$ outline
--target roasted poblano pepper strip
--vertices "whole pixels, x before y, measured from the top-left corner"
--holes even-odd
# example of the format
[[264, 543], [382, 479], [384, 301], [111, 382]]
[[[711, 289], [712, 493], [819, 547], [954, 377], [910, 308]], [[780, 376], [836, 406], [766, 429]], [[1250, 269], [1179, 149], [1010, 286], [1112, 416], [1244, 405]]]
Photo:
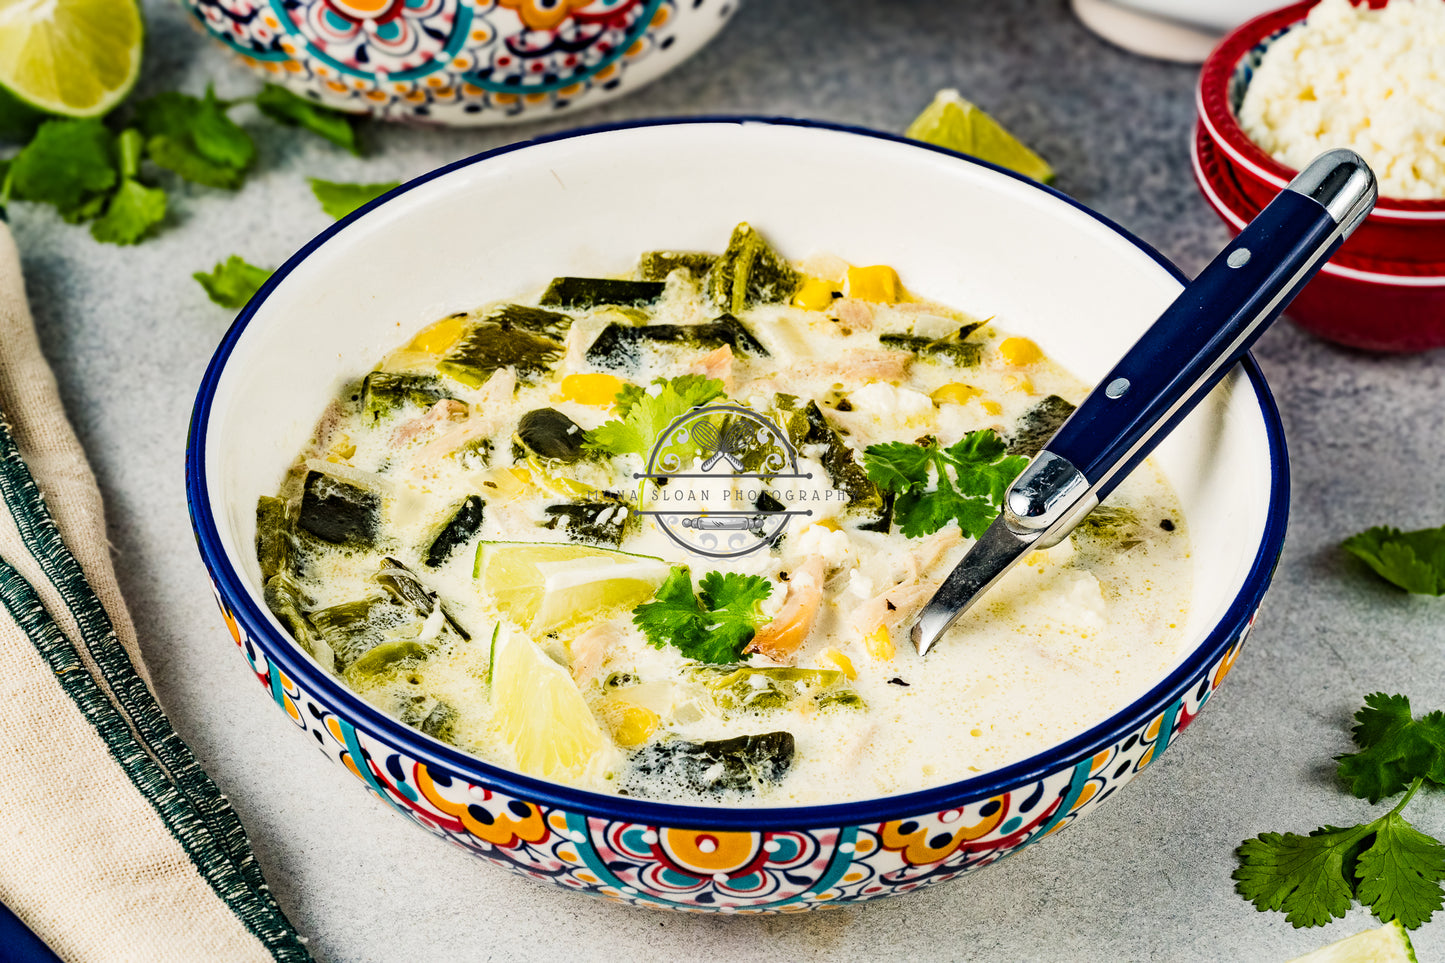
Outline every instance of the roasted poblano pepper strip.
[[375, 646], [401, 635], [415, 636], [420, 630], [422, 620], [412, 608], [397, 604], [386, 597], [372, 597], [333, 606], [310, 613], [310, 621], [322, 638], [330, 647], [335, 657], [336, 669], [342, 673]]
[[505, 328], [513, 328], [548, 337], [559, 341], [563, 339], [573, 320], [568, 314], [532, 306], [513, 304], [506, 304], [495, 309], [486, 316], [485, 320], [500, 325]]
[[[439, 604], [436, 593], [427, 588], [417, 575], [397, 559], [386, 556], [374, 578], [395, 600], [410, 607], [422, 618], [428, 617]], [[442, 607], [442, 614], [446, 624], [464, 640], [470, 640], [470, 634]]]
[[455, 745], [455, 723], [457, 719], [457, 710], [445, 701], [438, 701], [416, 727], [424, 733], [448, 744]]
[[663, 294], [664, 284], [659, 281], [641, 281], [577, 277], [557, 277], [551, 282], [539, 301], [540, 305], [582, 310], [587, 310], [606, 305], [637, 306], [652, 305]]
[[804, 405], [795, 397], [779, 393], [775, 398], [775, 406], [781, 423], [795, 449], [808, 445], [823, 445], [821, 461], [833, 484], [848, 495], [848, 511], [878, 519], [885, 510], [885, 500], [877, 486], [869, 479], [865, 470], [857, 463], [852, 450], [826, 420], [817, 404], [810, 400]]
[[649, 281], [664, 281], [674, 270], [687, 269], [694, 278], [702, 279], [717, 260], [716, 254], [697, 252], [653, 251], [644, 253], [640, 258], [637, 273], [641, 279]]
[[310, 471], [305, 478], [300, 509], [296, 522], [298, 528], [325, 542], [358, 547], [369, 547], [375, 543], [382, 499], [375, 493], [316, 471]]
[[819, 707], [827, 705], [845, 705], [862, 708], [865, 704], [857, 693], [846, 688], [846, 677], [842, 671], [789, 667], [759, 667], [738, 665], [734, 666], [694, 666], [689, 671], [691, 678], [708, 688], [717, 707], [725, 712], [742, 711], [764, 711], [784, 708], [809, 698]]
[[736, 355], [768, 356], [768, 351], [744, 325], [731, 315], [724, 314], [713, 321], [694, 325], [674, 325], [666, 324], [630, 326], [613, 323], [603, 329], [586, 353], [587, 360], [598, 367], [613, 368], [634, 368], [641, 362], [643, 345], [649, 344], [681, 344], [699, 348], [713, 349], [728, 345]]
[[425, 408], [448, 396], [439, 379], [431, 376], [374, 371], [364, 378], [362, 384], [362, 410], [374, 421], [410, 402]]
[[699, 794], [721, 795], [725, 793], [750, 794], [781, 781], [791, 767], [795, 751], [795, 738], [785, 730], [700, 743], [673, 739], [647, 745], [633, 754], [630, 770], [622, 776], [620, 788], [631, 794], [644, 795], [653, 787], [670, 785]]
[[456, 549], [471, 539], [480, 528], [484, 519], [485, 503], [479, 495], [469, 495], [458, 507], [429, 546], [424, 560], [426, 565], [433, 568], [440, 566]]
[[287, 503], [282, 499], [262, 496], [257, 503], [255, 546], [260, 565], [263, 582], [282, 572], [289, 571], [293, 552], [291, 522]]
[[1009, 441], [1008, 453], [1030, 457], [1036, 455], [1074, 411], [1076, 406], [1057, 395], [1050, 395], [1038, 402], [1021, 416]]
[[552, 408], [543, 408], [528, 412], [520, 418], [517, 437], [526, 448], [543, 458], [569, 463], [577, 461], [583, 454], [582, 444], [586, 436], [585, 431], [566, 415]]
[[353, 687], [363, 687], [370, 684], [385, 674], [406, 663], [418, 663], [426, 659], [430, 651], [423, 643], [408, 639], [399, 639], [380, 643], [355, 659], [343, 672], [343, 676]]
[[271, 612], [282, 622], [296, 641], [308, 652], [325, 664], [328, 660], [322, 657], [326, 654], [315, 644], [320, 636], [304, 612], [310, 602], [289, 572], [282, 572], [265, 581], [263, 592], [263, 598]]
[[439, 372], [471, 387], [481, 387], [498, 368], [514, 367], [519, 381], [531, 383], [551, 369], [563, 355], [563, 346], [557, 339], [518, 328], [487, 321], [476, 326], [449, 350], [436, 367]]
[[550, 519], [543, 526], [549, 529], [561, 529], [571, 541], [617, 547], [635, 526], [639, 517], [620, 501], [579, 502], [547, 506], [543, 511]]
[[738, 315], [752, 304], [787, 301], [800, 284], [801, 276], [776, 253], [748, 223], [740, 223], [734, 230], [727, 248], [712, 266], [704, 281], [704, 290], [719, 308]]
[[946, 360], [959, 367], [972, 367], [978, 365], [982, 358], [983, 344], [964, 341], [955, 336], [939, 339], [930, 339], [910, 334], [885, 333], [879, 336], [880, 343], [883, 347], [913, 352], [926, 361]]

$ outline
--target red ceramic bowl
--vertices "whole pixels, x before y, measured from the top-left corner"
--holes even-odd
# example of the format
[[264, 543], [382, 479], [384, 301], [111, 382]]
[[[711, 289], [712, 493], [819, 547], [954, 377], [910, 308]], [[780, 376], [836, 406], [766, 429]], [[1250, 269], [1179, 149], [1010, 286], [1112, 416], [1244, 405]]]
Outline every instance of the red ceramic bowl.
[[[1232, 170], [1240, 191], [1253, 204], [1261, 208], [1298, 173], [1273, 159], [1249, 138], [1238, 122], [1236, 113], [1254, 70], [1270, 43], [1302, 20], [1318, 0], [1309, 0], [1254, 18], [1226, 36], [1203, 65], [1197, 92], [1197, 108], [1202, 129], [1221, 154], [1221, 161]], [[1420, 201], [1381, 197], [1371, 215], [1344, 247], [1344, 253], [1375, 259], [1433, 265], [1445, 263], [1445, 200]], [[1362, 0], [1374, 8], [1383, 7], [1388, 0]]]
[[[1295, 323], [1321, 337], [1347, 345], [1370, 350], [1397, 352], [1420, 351], [1445, 345], [1445, 262], [1435, 264], [1395, 261], [1350, 252], [1348, 243], [1298, 295], [1286, 312]], [[1202, 123], [1196, 125], [1191, 153], [1195, 177], [1207, 201], [1236, 235], [1263, 207], [1244, 190], [1239, 168], [1229, 166]]]

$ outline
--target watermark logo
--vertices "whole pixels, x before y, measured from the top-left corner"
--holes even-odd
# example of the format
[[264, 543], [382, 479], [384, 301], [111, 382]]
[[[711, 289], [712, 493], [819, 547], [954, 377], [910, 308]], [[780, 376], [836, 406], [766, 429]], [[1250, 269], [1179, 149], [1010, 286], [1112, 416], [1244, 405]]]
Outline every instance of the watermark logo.
[[645, 471], [634, 475], [640, 482], [638, 512], [654, 519], [669, 538], [692, 553], [718, 558], [744, 556], [774, 544], [792, 519], [816, 514], [817, 502], [846, 499], [844, 492], [811, 484], [815, 475], [799, 468], [798, 454], [785, 432], [773, 420], [743, 405], [721, 404], [695, 408], [672, 422], [659, 436], [650, 453]]

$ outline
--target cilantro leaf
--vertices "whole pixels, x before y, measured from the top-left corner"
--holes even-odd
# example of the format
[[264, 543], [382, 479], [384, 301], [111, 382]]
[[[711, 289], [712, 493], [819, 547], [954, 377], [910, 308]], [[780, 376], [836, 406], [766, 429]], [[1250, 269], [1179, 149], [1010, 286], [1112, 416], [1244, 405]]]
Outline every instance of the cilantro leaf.
[[772, 584], [762, 577], [710, 572], [702, 578], [699, 594], [694, 595], [690, 571], [687, 566], [674, 566], [652, 600], [633, 609], [634, 620], [652, 646], [660, 648], [670, 644], [688, 658], [704, 663], [727, 664], [737, 662], [759, 627], [767, 621], [760, 612], [760, 603], [771, 595]]
[[256, 98], [256, 105], [265, 115], [276, 122], [305, 129], [356, 154], [360, 154], [351, 115], [331, 109], [300, 96], [281, 86], [268, 83]]
[[238, 255], [232, 255], [224, 262], [218, 263], [211, 272], [196, 272], [192, 275], [203, 287], [212, 301], [224, 307], [235, 308], [243, 307], [271, 275], [273, 271], [249, 264]]
[[114, 187], [118, 180], [114, 135], [98, 120], [56, 120], [43, 122], [34, 137], [13, 159], [8, 175], [14, 196], [20, 199], [52, 204], [73, 218], [84, 219], [81, 212], [87, 212], [96, 199]]
[[1428, 921], [1445, 902], [1440, 883], [1445, 879], [1445, 845], [1417, 830], [1395, 809], [1371, 825], [1376, 833], [1373, 844], [1359, 855], [1356, 872], [1358, 899], [1383, 923], [1397, 919], [1408, 929], [1413, 929]]
[[894, 516], [905, 537], [920, 537], [931, 534], [955, 520], [967, 537], [977, 538], [996, 516], [1008, 486], [1028, 462], [1026, 458], [1006, 455], [1007, 447], [994, 431], [987, 429], [971, 432], [952, 446], [940, 449], [931, 437], [918, 445], [896, 442], [869, 446], [864, 452], [864, 469], [877, 486], [895, 493]]
[[384, 182], [365, 184], [332, 182], [317, 178], [309, 178], [313, 193], [321, 205], [325, 213], [338, 220], [348, 215], [358, 208], [400, 185], [399, 181]]
[[1413, 719], [1409, 700], [1405, 696], [1376, 693], [1366, 697], [1366, 705], [1355, 714], [1354, 740], [1361, 750], [1339, 756], [1339, 775], [1354, 795], [1375, 802], [1404, 790], [1414, 778], [1422, 778], [1445, 787], [1445, 713], [1435, 711], [1417, 720]]
[[102, 242], [123, 245], [139, 243], [165, 217], [167, 201], [165, 192], [159, 189], [147, 187], [133, 179], [126, 178], [111, 198], [104, 214], [91, 224], [91, 233], [95, 239]]
[[766, 578], [713, 571], [704, 576], [699, 583], [699, 599], [709, 609], [715, 624], [711, 628], [709, 644], [724, 647], [732, 656], [725, 661], [734, 662], [754, 636], [759, 626], [767, 621], [761, 614], [761, 603], [771, 595], [772, 585]]
[[1390, 527], [1375, 527], [1347, 539], [1341, 544], [1344, 549], [1362, 560], [1380, 576], [1409, 592], [1439, 596], [1445, 593], [1445, 527], [1406, 532]]
[[255, 157], [255, 147], [249, 135], [227, 115], [228, 104], [217, 99], [212, 88], [208, 88], [204, 99], [176, 92], [163, 92], [138, 103], [135, 109], [135, 125], [145, 134], [147, 153], [153, 162], [174, 172], [185, 179], [208, 186], [229, 189], [238, 188]]
[[724, 396], [722, 382], [697, 375], [684, 375], [673, 379], [657, 378], [649, 388], [625, 389], [618, 394], [615, 409], [620, 417], [607, 422], [588, 432], [584, 447], [614, 455], [633, 453], [645, 458], [661, 433], [671, 422], [691, 409]]
[[1239, 865], [1231, 877], [1236, 881], [1236, 890], [1260, 910], [1285, 911], [1289, 922], [1296, 927], [1319, 926], [1346, 915], [1353, 902], [1353, 888], [1345, 873], [1345, 865], [1353, 850], [1371, 831], [1373, 824], [1347, 828], [1321, 827], [1308, 835], [1265, 833], [1243, 842], [1237, 850]]

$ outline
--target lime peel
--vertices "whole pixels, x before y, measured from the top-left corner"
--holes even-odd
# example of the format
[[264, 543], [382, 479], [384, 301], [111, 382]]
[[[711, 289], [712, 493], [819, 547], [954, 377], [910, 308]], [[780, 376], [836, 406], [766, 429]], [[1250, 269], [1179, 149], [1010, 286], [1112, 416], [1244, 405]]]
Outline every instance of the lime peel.
[[1293, 960], [1289, 963], [1416, 963], [1416, 957], [1406, 929], [1396, 920], [1383, 926], [1359, 933]]

